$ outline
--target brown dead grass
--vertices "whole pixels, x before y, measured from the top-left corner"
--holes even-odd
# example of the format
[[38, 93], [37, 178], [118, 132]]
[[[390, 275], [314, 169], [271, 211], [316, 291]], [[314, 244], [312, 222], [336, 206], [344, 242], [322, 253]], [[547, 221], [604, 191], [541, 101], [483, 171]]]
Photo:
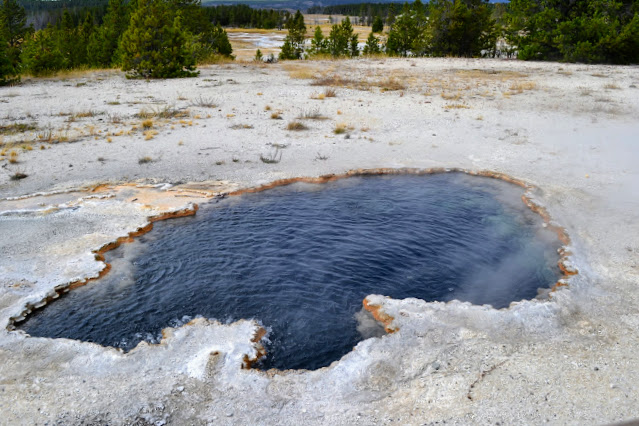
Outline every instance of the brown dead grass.
[[338, 134], [343, 134], [353, 129], [351, 125], [350, 127], [347, 123], [341, 122], [342, 123], [337, 123], [333, 131], [333, 133]]
[[390, 77], [383, 80], [379, 81], [374, 85], [379, 86], [382, 92], [389, 91], [397, 91], [406, 89], [406, 85], [396, 78], [394, 77]]
[[533, 90], [537, 88], [537, 86], [536, 82], [532, 81], [522, 81], [520, 82], [513, 82], [509, 87], [510, 92], [511, 90], [511, 94], [520, 94], [524, 92], [524, 91], [528, 91]]
[[332, 75], [320, 77], [315, 79], [311, 84], [313, 86], [321, 86], [344, 87], [356, 87], [361, 82], [340, 76], [336, 74], [332, 74]]
[[317, 72], [315, 70], [306, 68], [298, 68], [300, 69], [296, 69], [288, 71], [289, 77], [295, 79], [312, 79], [316, 77], [317, 76]]
[[459, 70], [455, 71], [455, 75], [463, 79], [479, 81], [483, 80], [502, 81], [509, 80], [527, 78], [528, 74], [516, 71], [485, 70], [479, 69], [474, 69], [470, 70]]
[[458, 93], [446, 93], [442, 92], [440, 96], [441, 96], [442, 99], [447, 100], [458, 100], [462, 97], [461, 93], [457, 92]]
[[465, 104], [457, 103], [453, 104], [447, 104], [443, 107], [446, 109], [470, 109], [471, 107]]
[[286, 130], [293, 131], [301, 131], [310, 129], [303, 123], [299, 121], [291, 121], [293, 122], [289, 122], [286, 128]]

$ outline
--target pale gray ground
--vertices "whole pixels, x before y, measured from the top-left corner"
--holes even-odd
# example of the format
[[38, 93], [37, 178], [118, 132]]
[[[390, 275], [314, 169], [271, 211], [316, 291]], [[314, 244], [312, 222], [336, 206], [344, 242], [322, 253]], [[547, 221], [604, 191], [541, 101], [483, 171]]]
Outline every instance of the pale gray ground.
[[[203, 69], [200, 78], [174, 81], [129, 81], [117, 72], [102, 72], [66, 79], [30, 80], [18, 87], [0, 89], [0, 126], [35, 123], [37, 130], [2, 135], [0, 168], [0, 424], [369, 424], [373, 423], [600, 424], [639, 418], [639, 118], [639, 68], [446, 59], [390, 59], [272, 65], [221, 65]], [[89, 343], [31, 337], [3, 330], [10, 318], [21, 314], [27, 303], [38, 303], [58, 285], [97, 275], [103, 266], [91, 251], [145, 225], [149, 216], [184, 209], [215, 194], [289, 177], [312, 176], [375, 167], [456, 167], [505, 173], [539, 188], [531, 194], [572, 237], [570, 261], [580, 272], [549, 299], [523, 302], [501, 311], [454, 302], [447, 304], [368, 298], [393, 317], [398, 333], [364, 341], [340, 361], [323, 370], [270, 375], [240, 368], [244, 354], [255, 355], [250, 339], [257, 328], [249, 321], [223, 325], [201, 320], [168, 333], [160, 346], [141, 345], [127, 355]], [[179, 183], [208, 181], [201, 185], [150, 188], [118, 187], [95, 193], [78, 191], [100, 183]], [[337, 96], [320, 99], [325, 86], [311, 86], [309, 76], [339, 76], [356, 81], [336, 88]], [[183, 112], [182, 117], [155, 118], [145, 141], [139, 111], [161, 111], [168, 105]], [[287, 124], [301, 114], [317, 111], [327, 120], [303, 120], [310, 130], [287, 131]], [[281, 162], [267, 165], [259, 157], [273, 155], [279, 149]], [[43, 191], [58, 195], [10, 199]], [[30, 175], [21, 181], [9, 180], [17, 170]], [[341, 123], [348, 129], [343, 135], [332, 132]], [[400, 82], [403, 90], [381, 91]], [[270, 118], [278, 110], [284, 120]], [[147, 155], [152, 162], [138, 164]]]

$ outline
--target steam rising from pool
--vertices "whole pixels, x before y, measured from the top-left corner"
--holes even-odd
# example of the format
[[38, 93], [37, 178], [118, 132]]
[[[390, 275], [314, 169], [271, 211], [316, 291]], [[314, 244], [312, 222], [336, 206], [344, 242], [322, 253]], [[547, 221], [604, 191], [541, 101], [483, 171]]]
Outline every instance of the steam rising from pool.
[[259, 193], [233, 197], [199, 210], [198, 216], [156, 223], [154, 231], [107, 254], [107, 261], [113, 264], [113, 273], [74, 291], [32, 316], [21, 328], [35, 336], [64, 337], [94, 342], [130, 350], [141, 340], [159, 341], [161, 328], [180, 325], [198, 315], [225, 321], [254, 317], [268, 329], [267, 356], [258, 367], [319, 369], [344, 356], [363, 338], [384, 334], [381, 328], [361, 308], [363, 299], [370, 294], [382, 294], [395, 298], [417, 297], [428, 301], [462, 300], [504, 308], [511, 302], [536, 297], [538, 288], [547, 288], [558, 279], [556, 236], [543, 228], [541, 219], [525, 207], [520, 198], [521, 189], [505, 182], [460, 174], [350, 178], [320, 185], [296, 184]]

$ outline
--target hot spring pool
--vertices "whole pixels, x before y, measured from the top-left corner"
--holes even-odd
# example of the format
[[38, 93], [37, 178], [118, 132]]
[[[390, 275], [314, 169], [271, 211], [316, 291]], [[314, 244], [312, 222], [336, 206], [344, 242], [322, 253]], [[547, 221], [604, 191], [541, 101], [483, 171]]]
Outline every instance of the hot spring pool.
[[548, 288], [561, 276], [557, 266], [559, 242], [556, 235], [542, 226], [542, 220], [522, 203], [520, 187], [493, 179], [454, 173], [424, 176], [383, 176], [351, 178], [320, 185], [296, 184], [259, 193], [232, 197], [202, 207], [196, 216], [158, 222], [152, 232], [107, 254], [107, 259], [114, 267], [105, 277], [73, 291], [28, 318], [20, 327], [31, 335], [77, 339], [130, 350], [142, 340], [159, 341], [161, 328], [180, 325], [198, 315], [225, 322], [254, 317], [268, 330], [267, 356], [258, 363], [258, 368], [317, 369], [341, 358], [363, 339], [383, 332], [365, 325], [361, 302], [368, 294], [381, 294], [395, 298], [415, 297], [429, 301], [447, 301], [455, 299], [502, 308], [514, 301], [536, 297], [538, 288]]

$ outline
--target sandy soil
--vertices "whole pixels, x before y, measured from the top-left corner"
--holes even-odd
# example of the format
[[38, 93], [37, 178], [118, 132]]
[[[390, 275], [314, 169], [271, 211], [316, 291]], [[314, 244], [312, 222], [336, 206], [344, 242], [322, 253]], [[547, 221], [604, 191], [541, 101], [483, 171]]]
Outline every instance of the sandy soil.
[[[383, 59], [272, 64], [235, 64], [204, 67], [199, 78], [174, 81], [130, 81], [114, 70], [47, 80], [26, 80], [20, 87], [0, 88], [0, 323], [0, 424], [370, 424], [375, 423], [602, 424], [639, 418], [639, 148], [639, 68], [476, 60], [430, 59]], [[4, 328], [30, 310], [54, 300], [58, 294], [106, 272], [99, 253], [147, 229], [151, 220], [194, 212], [196, 206], [216, 196], [288, 178], [323, 175], [372, 168], [456, 168], [503, 173], [527, 183], [530, 198], [545, 209], [570, 237], [565, 267], [578, 271], [546, 299], [517, 303], [504, 310], [453, 302], [447, 304], [369, 296], [366, 303], [395, 333], [361, 342], [351, 353], [329, 367], [312, 372], [265, 373], [241, 367], [255, 357], [259, 327], [250, 320], [224, 325], [202, 319], [166, 333], [162, 345], [142, 344], [127, 354], [88, 343], [59, 339], [34, 338]], [[307, 130], [286, 130], [293, 121], [304, 122]], [[280, 162], [267, 163], [260, 160], [281, 156]]]

